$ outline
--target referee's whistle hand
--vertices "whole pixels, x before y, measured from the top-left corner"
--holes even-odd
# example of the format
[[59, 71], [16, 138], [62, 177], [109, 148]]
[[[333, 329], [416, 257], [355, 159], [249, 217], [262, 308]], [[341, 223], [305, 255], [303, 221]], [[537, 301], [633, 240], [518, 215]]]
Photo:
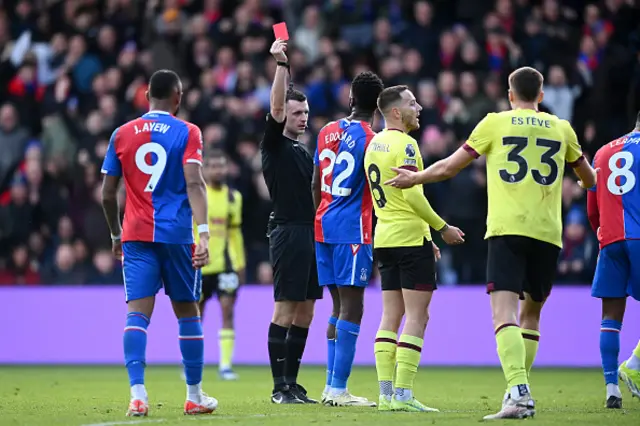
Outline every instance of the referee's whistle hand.
[[456, 245], [461, 244], [465, 241], [463, 237], [465, 236], [464, 232], [458, 228], [454, 226], [449, 226], [446, 230], [441, 233], [443, 240], [449, 245]]
[[392, 167], [391, 170], [397, 173], [397, 176], [391, 179], [384, 182], [384, 184], [390, 186], [402, 189], [410, 188], [416, 185], [416, 173], [412, 171], [396, 167]]

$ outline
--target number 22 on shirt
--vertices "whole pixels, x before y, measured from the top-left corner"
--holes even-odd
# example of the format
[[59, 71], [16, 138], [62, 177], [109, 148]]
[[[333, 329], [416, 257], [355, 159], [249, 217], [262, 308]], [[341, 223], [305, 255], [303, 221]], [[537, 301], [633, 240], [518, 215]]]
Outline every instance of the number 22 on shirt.
[[[321, 191], [336, 196], [349, 196], [353, 192], [351, 188], [342, 187], [343, 182], [351, 176], [355, 168], [355, 160], [352, 154], [347, 151], [342, 151], [337, 154], [330, 149], [324, 149], [319, 154], [319, 159], [321, 163], [328, 159], [329, 163], [325, 166], [321, 168]], [[341, 165], [344, 164], [345, 168], [338, 173], [334, 178], [332, 182], [328, 182], [328, 177], [331, 176], [336, 165]]]

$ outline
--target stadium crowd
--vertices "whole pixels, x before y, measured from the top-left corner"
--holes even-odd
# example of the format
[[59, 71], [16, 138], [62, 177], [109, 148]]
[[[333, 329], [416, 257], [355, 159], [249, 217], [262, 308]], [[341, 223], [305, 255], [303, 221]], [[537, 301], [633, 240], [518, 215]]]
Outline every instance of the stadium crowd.
[[[156, 68], [176, 69], [184, 81], [185, 102], [179, 115], [201, 127], [206, 147], [222, 147], [231, 158], [230, 183], [244, 195], [243, 230], [247, 253], [247, 282], [271, 283], [265, 232], [271, 204], [261, 171], [258, 144], [263, 132], [275, 64], [268, 55], [273, 23], [286, 20], [291, 38], [288, 51], [294, 83], [309, 97], [311, 119], [304, 143], [313, 151], [317, 133], [325, 123], [348, 113], [350, 79], [365, 68], [377, 71], [387, 85], [409, 84], [423, 107], [420, 130], [413, 135], [418, 140], [426, 166], [454, 151], [486, 113], [509, 109], [505, 86], [507, 73], [523, 64], [537, 67], [545, 76], [543, 109], [571, 121], [589, 158], [601, 145], [631, 130], [640, 106], [640, 11], [634, 0], [606, 0], [601, 2], [512, 0], [483, 1], [323, 0], [147, 0], [11, 0], [0, 2], [0, 242], [0, 284], [121, 284], [120, 267], [111, 255], [109, 232], [100, 204], [100, 167], [113, 129], [147, 110], [146, 81]], [[485, 270], [486, 175], [481, 159], [451, 181], [425, 188], [434, 207], [467, 234], [465, 245], [444, 248], [439, 277], [444, 284], [483, 283]], [[558, 282], [590, 283], [598, 251], [596, 238], [588, 228], [584, 194], [571, 175], [563, 183], [564, 246], [558, 268]]]

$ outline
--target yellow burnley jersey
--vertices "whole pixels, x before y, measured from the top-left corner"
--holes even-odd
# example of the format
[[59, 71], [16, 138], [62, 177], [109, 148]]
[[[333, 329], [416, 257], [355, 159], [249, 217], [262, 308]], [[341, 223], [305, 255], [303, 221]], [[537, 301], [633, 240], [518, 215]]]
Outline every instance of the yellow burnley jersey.
[[[207, 275], [225, 272], [238, 271], [244, 268], [245, 264], [244, 246], [240, 227], [242, 222], [242, 198], [240, 193], [224, 185], [216, 190], [207, 184], [207, 192], [210, 238], [209, 249], [210, 264], [202, 268], [202, 273]], [[199, 237], [196, 232], [196, 243]]]
[[[374, 248], [393, 247], [410, 247], [423, 245], [425, 237], [431, 241], [429, 225], [415, 213], [413, 209], [405, 200], [401, 189], [385, 185], [385, 181], [397, 175], [390, 168], [395, 167], [405, 167], [414, 170], [423, 170], [423, 164], [418, 145], [412, 137], [400, 131], [385, 129], [374, 136], [369, 145], [365, 154], [365, 170], [374, 202], [374, 208], [377, 220], [374, 236]], [[422, 192], [422, 186], [408, 189]]]
[[528, 109], [519, 109], [497, 113], [490, 113], [476, 126], [465, 145], [480, 155], [486, 155], [487, 164], [488, 209], [486, 238], [504, 235], [517, 235], [529, 237], [562, 247], [562, 230], [561, 207], [562, 183], [566, 162], [573, 163], [581, 159], [582, 153], [576, 134], [568, 122], [553, 115]]

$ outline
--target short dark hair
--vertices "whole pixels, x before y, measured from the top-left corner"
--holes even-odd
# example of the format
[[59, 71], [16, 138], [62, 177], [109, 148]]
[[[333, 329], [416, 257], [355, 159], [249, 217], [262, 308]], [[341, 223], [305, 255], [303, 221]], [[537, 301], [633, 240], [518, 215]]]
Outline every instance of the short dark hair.
[[532, 67], [523, 67], [514, 71], [509, 77], [509, 84], [511, 89], [515, 94], [517, 98], [525, 102], [536, 102], [541, 92], [544, 78], [541, 73]]
[[410, 88], [406, 85], [396, 85], [384, 89], [380, 93], [377, 99], [377, 106], [382, 113], [386, 113], [390, 106], [398, 102], [402, 99], [402, 93]]
[[354, 106], [363, 112], [372, 113], [378, 108], [377, 101], [379, 95], [384, 89], [384, 85], [380, 77], [376, 74], [370, 71], [365, 71], [357, 75], [353, 80], [351, 85], [352, 95], [354, 102]]
[[306, 95], [302, 92], [296, 89], [292, 88], [291, 88], [287, 90], [286, 95], [285, 101], [289, 101], [290, 100], [302, 102], [306, 101], [307, 99]]
[[162, 100], [169, 99], [174, 92], [178, 89], [180, 82], [180, 78], [174, 71], [166, 69], [155, 71], [149, 80], [149, 96], [150, 98]]
[[637, 116], [636, 123], [636, 128], [639, 128], [640, 130], [640, 111], [639, 111]]

